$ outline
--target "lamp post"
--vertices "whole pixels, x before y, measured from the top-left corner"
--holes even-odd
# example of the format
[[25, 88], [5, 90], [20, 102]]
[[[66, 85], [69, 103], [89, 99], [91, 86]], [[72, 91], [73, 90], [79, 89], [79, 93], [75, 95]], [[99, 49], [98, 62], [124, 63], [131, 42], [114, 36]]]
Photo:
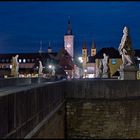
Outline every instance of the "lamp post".
[[87, 73], [87, 69], [84, 69], [84, 76], [86, 79]]
[[80, 77], [83, 77], [83, 64], [82, 66], [83, 62], [83, 61], [82, 57], [78, 57], [78, 59], [80, 63]]
[[51, 76], [55, 76], [55, 66], [50, 64], [48, 67], [50, 70], [51, 68]]

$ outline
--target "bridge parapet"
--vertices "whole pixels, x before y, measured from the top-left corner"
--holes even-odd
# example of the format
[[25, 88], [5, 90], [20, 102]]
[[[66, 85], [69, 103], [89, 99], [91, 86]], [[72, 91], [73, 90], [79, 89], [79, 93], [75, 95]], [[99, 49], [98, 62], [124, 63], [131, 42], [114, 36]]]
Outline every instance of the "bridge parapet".
[[19, 90], [19, 86], [17, 90], [15, 89], [13, 90], [3, 91], [0, 97], [0, 137], [3, 138], [22, 138], [24, 137], [32, 130], [48, 115], [56, 108], [62, 103], [64, 102], [64, 84], [63, 80], [62, 82], [56, 82], [48, 84], [49, 83], [38, 84], [40, 85], [35, 85], [31, 87], [30, 86], [26, 87], [20, 87], [23, 89]]
[[[66, 82], [66, 99], [121, 99], [126, 98], [124, 99], [133, 98], [139, 98], [140, 96], [140, 80], [102, 80], [98, 79], [100, 80], [73, 80]], [[68, 89], [70, 90], [67, 90]]]

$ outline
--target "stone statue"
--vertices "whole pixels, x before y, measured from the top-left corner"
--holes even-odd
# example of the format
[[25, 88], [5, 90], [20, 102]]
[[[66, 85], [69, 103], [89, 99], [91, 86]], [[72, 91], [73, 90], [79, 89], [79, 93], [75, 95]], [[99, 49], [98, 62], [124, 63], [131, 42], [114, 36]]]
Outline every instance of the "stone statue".
[[109, 73], [108, 72], [108, 68], [109, 70], [108, 65], [108, 59], [109, 57], [104, 53], [103, 52], [103, 57], [105, 58], [102, 59], [103, 67], [103, 74]]
[[96, 76], [97, 78], [101, 78], [102, 77], [103, 65], [101, 59], [99, 62], [99, 66], [96, 65]]
[[55, 76], [55, 67], [53, 65], [52, 72], [52, 76]]
[[133, 63], [134, 51], [132, 51], [131, 41], [129, 35], [129, 31], [127, 27], [124, 27], [123, 32], [123, 36], [121, 40], [121, 42], [118, 49], [120, 54], [122, 57], [122, 63], [123, 67], [126, 66], [132, 65]]
[[124, 80], [129, 80], [127, 79], [131, 80], [129, 79], [133, 80], [137, 79], [137, 69], [134, 63], [134, 52], [132, 48], [131, 40], [129, 35], [129, 31], [127, 27], [124, 27], [123, 32], [123, 36], [121, 40], [121, 42], [118, 49], [120, 54], [122, 57], [122, 66], [121, 64], [119, 70], [120, 74], [119, 79]]
[[19, 66], [18, 59], [19, 55], [14, 56], [16, 57], [12, 57], [12, 66], [11, 75], [15, 77], [18, 77], [19, 73]]
[[39, 61], [39, 76], [42, 75], [43, 67], [42, 63], [43, 62]]

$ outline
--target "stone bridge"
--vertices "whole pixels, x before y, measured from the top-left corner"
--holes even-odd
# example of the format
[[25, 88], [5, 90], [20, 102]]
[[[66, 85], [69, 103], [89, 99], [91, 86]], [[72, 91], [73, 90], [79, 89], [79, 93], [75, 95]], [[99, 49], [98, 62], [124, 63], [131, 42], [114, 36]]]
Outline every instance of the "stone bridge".
[[140, 138], [140, 80], [112, 80], [92, 79], [70, 80], [65, 80], [53, 82], [42, 79], [38, 80], [29, 78], [30, 79], [19, 78], [21, 79], [4, 79], [0, 80], [0, 138]]

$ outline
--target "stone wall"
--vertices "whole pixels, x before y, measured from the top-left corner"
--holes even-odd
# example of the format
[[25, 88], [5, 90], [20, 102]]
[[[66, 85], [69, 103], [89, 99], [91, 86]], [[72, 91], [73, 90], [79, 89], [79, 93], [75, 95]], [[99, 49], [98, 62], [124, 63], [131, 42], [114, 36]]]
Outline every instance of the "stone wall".
[[84, 138], [97, 139], [104, 138], [108, 139], [115, 138], [128, 138], [140, 138], [140, 104], [139, 99], [137, 100], [86, 100], [71, 100], [67, 101], [66, 109], [67, 114], [67, 118], [66, 123], [67, 128], [66, 130], [67, 138]]
[[57, 112], [53, 114], [54, 115], [49, 118], [51, 119], [48, 119], [38, 132], [31, 138], [35, 139], [38, 138], [38, 139], [42, 138], [45, 139], [43, 138], [48, 139], [64, 139], [65, 137], [65, 108], [64, 103], [63, 105]]
[[66, 83], [66, 93], [65, 98], [68, 99], [123, 99], [121, 98], [127, 99], [132, 98], [136, 98], [140, 97], [140, 80], [120, 80], [96, 79], [86, 79], [84, 80], [71, 80]]

